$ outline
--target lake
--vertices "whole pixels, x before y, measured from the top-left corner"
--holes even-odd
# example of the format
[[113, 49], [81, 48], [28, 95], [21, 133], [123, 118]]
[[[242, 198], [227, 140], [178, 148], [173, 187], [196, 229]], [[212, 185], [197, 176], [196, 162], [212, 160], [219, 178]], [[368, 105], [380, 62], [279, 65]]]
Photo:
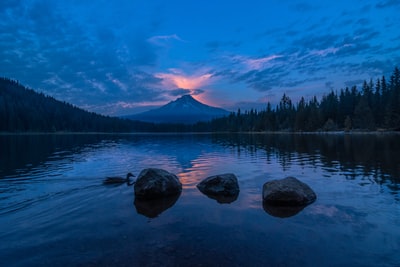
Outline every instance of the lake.
[[[106, 135], [94, 134], [54, 134], [50, 135], [0, 135], [0, 266], [400, 266], [400, 134], [159, 134]], [[106, 186], [101, 183], [108, 176], [125, 176], [128, 171], [138, 175], [142, 169], [151, 167], [161, 168], [176, 174], [183, 184], [183, 190], [179, 197], [161, 202], [141, 203], [135, 200], [133, 187], [125, 184], [118, 186]], [[295, 212], [264, 207], [262, 200], [262, 186], [266, 181], [293, 176], [308, 184], [317, 193], [317, 200], [303, 209]], [[195, 186], [207, 176], [233, 172], [238, 178], [240, 189], [238, 198], [229, 203], [221, 203], [202, 194]]]

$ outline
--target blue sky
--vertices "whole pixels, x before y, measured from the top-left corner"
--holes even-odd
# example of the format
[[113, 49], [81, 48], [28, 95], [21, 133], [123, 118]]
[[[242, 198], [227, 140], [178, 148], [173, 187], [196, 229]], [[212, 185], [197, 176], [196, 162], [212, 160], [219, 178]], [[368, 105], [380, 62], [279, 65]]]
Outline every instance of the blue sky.
[[400, 0], [382, 0], [372, 1], [362, 0], [310, 1], [268, 0], [228, 1], [224, 0], [202, 1], [173, 0], [165, 1], [146, 0], [95, 1], [91, 0], [1, 0], [0, 5], [0, 76], [12, 78], [34, 89], [91, 111], [109, 115], [124, 115], [144, 111], [166, 103], [188, 92], [204, 103], [233, 110], [265, 107], [267, 100], [275, 105], [285, 92], [296, 103], [301, 95], [308, 99], [315, 95], [320, 97], [330, 91], [359, 84], [365, 79], [389, 76], [395, 66], [400, 66]]

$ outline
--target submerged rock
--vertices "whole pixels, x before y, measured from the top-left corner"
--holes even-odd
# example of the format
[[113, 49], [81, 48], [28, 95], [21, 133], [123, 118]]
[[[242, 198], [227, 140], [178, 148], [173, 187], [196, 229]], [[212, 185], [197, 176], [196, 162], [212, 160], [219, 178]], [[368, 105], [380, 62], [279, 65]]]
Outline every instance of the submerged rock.
[[306, 184], [293, 177], [289, 177], [279, 180], [275, 180], [267, 182], [263, 185], [263, 201], [269, 205], [284, 206], [304, 206], [309, 204], [315, 201], [316, 195], [314, 191]]
[[180, 197], [180, 191], [179, 193], [165, 197], [151, 199], [135, 198], [134, 203], [137, 213], [145, 216], [149, 218], [154, 218], [156, 217], [166, 210], [172, 207]]
[[152, 168], [148, 168], [141, 171], [136, 180], [134, 187], [134, 191], [137, 198], [148, 199], [160, 198], [177, 194], [182, 191], [182, 185], [177, 176], [165, 170], [161, 169]]
[[208, 177], [198, 184], [197, 187], [202, 193], [213, 199], [216, 199], [220, 203], [230, 203], [236, 200], [240, 191], [237, 179], [235, 175], [231, 173], [225, 173], [227, 174], [222, 174]]

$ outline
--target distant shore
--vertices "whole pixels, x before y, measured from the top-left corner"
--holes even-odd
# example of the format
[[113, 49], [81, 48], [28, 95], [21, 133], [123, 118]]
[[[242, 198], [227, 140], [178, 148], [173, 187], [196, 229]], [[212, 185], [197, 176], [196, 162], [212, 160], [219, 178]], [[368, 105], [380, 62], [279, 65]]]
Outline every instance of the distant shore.
[[310, 134], [339, 135], [360, 135], [369, 134], [373, 135], [396, 134], [400, 134], [400, 131], [382, 130], [369, 131], [361, 130], [352, 130], [350, 131], [286, 131], [255, 131], [231, 132], [225, 131], [227, 132], [65, 132], [67, 131], [59, 132], [0, 132], [0, 136], [11, 135], [178, 135], [176, 134], [185, 135], [198, 135], [221, 134], [253, 134], [260, 135], [264, 134], [268, 135], [279, 134], [291, 134], [295, 135]]

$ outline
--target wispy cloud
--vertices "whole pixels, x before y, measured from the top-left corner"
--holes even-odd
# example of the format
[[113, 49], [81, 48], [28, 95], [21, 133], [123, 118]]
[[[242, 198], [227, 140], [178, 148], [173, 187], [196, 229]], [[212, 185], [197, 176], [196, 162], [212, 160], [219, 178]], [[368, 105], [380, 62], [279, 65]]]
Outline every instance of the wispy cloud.
[[208, 50], [210, 52], [215, 52], [223, 48], [228, 48], [232, 47], [235, 48], [239, 47], [242, 43], [241, 41], [219, 41], [216, 40], [212, 41], [206, 42], [205, 46]]
[[148, 40], [147, 38], [148, 42], [149, 42], [156, 45], [164, 45], [166, 41], [167, 42], [173, 40], [179, 41], [182, 42], [187, 42], [181, 38], [176, 34], [171, 34], [173, 35], [161, 35], [150, 37]]
[[117, 86], [122, 90], [126, 92], [128, 90], [128, 86], [124, 83], [122, 82], [118, 79], [114, 78], [112, 73], [107, 73], [106, 75], [109, 81], [110, 81]]
[[234, 62], [238, 62], [243, 65], [244, 69], [248, 71], [255, 70], [261, 70], [265, 68], [270, 67], [273, 65], [273, 61], [276, 59], [284, 57], [281, 55], [273, 55], [257, 58], [252, 58], [244, 56], [236, 55], [238, 56], [233, 56], [232, 59]]
[[376, 4], [376, 7], [379, 8], [386, 8], [400, 5], [400, 0], [389, 0], [385, 1], [382, 1]]
[[330, 54], [335, 54], [342, 49], [347, 47], [351, 47], [354, 45], [352, 44], [345, 44], [339, 47], [331, 47], [324, 49], [318, 50], [314, 50], [309, 53], [311, 55], [326, 56]]

